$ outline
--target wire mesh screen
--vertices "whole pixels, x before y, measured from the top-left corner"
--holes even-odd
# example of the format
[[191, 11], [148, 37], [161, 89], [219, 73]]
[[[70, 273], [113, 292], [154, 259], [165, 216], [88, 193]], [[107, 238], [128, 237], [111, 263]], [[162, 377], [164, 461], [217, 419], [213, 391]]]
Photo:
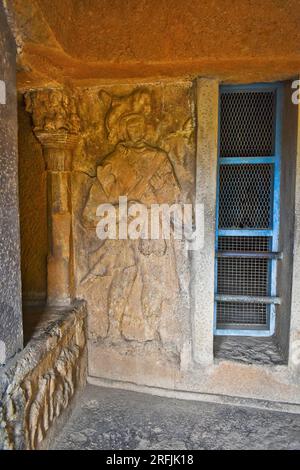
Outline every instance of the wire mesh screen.
[[274, 155], [275, 149], [275, 111], [276, 91], [259, 92], [251, 91], [247, 92], [243, 92], [226, 92], [221, 94], [220, 113], [220, 157], [226, 157], [269, 156]]
[[271, 224], [272, 208], [273, 166], [270, 164], [238, 164], [234, 165], [221, 165], [219, 179], [219, 228], [236, 229], [248, 228], [263, 229], [269, 228]]
[[217, 272], [218, 278], [218, 294], [245, 295], [264, 296], [268, 295], [269, 287], [269, 278], [268, 274], [269, 270], [269, 261], [265, 259], [251, 258], [224, 258], [218, 260], [218, 268]]
[[[216, 305], [217, 329], [249, 330], [270, 329], [269, 320], [272, 311], [267, 298], [271, 296], [271, 284], [274, 277], [274, 265], [269, 255], [261, 255], [261, 253], [272, 252], [273, 240], [272, 236], [261, 236], [260, 230], [275, 229], [273, 218], [273, 202], [275, 193], [274, 182], [275, 163], [266, 160], [262, 163], [250, 157], [265, 157], [273, 156], [277, 159], [275, 144], [276, 138], [276, 115], [278, 110], [276, 102], [280, 97], [276, 87], [265, 87], [249, 89], [244, 87], [231, 89], [224, 87], [220, 96], [220, 120], [219, 155], [220, 159], [218, 189], [218, 228], [223, 230], [222, 236], [218, 236], [218, 255], [216, 259], [217, 292], [219, 296]], [[235, 237], [230, 232], [226, 237], [226, 230], [235, 230]], [[249, 157], [246, 164], [244, 157]], [[228, 157], [234, 157], [231, 162]]]
[[254, 237], [236, 236], [220, 236], [218, 239], [218, 249], [223, 251], [258, 252], [266, 252], [271, 251], [272, 240], [271, 237], [264, 237], [258, 236]]
[[217, 302], [217, 322], [219, 328], [230, 325], [243, 325], [244, 328], [247, 325], [264, 327], [267, 326], [268, 311], [269, 307], [268, 305], [260, 303]]

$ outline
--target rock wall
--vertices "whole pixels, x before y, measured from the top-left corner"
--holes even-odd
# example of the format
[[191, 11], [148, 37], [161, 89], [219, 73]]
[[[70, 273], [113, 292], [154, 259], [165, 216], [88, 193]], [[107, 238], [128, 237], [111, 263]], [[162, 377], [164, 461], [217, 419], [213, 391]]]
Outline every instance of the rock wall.
[[[52, 176], [48, 180], [48, 208], [50, 203], [50, 228], [51, 242], [47, 249], [65, 263], [57, 263], [53, 278], [59, 279], [59, 269], [69, 264], [68, 276], [64, 277], [67, 290], [72, 283], [74, 297], [86, 300], [88, 313], [87, 326], [89, 363], [88, 372], [90, 381], [101, 385], [135, 387], [155, 393], [171, 393], [178, 397], [183, 392], [193, 399], [199, 394], [209, 400], [214, 397], [235, 397], [242, 402], [245, 398], [292, 404], [299, 403], [299, 384], [285, 365], [264, 366], [214, 359], [213, 354], [213, 274], [218, 104], [218, 84], [217, 80], [199, 79], [196, 87], [193, 81], [183, 80], [111, 85], [84, 88], [44, 89], [27, 92], [25, 97], [27, 110], [32, 114], [32, 129], [44, 148], [45, 168], [51, 169], [60, 184], [55, 187]], [[167, 240], [99, 240], [96, 230], [100, 218], [96, 208], [101, 204], [112, 204], [120, 216], [119, 196], [126, 196], [129, 209], [137, 202], [145, 204], [147, 212], [152, 204], [166, 203], [205, 202], [205, 245], [198, 256], [188, 251], [184, 242], [176, 239], [174, 230]], [[72, 140], [72, 153], [64, 146]], [[197, 157], [197, 187], [195, 182]], [[55, 230], [62, 225], [66, 230]], [[67, 244], [64, 235], [68, 235]]]
[[41, 146], [32, 132], [32, 128], [30, 115], [25, 110], [25, 106], [23, 95], [19, 95], [18, 104], [18, 127], [19, 169], [19, 194], [21, 245], [21, 260], [22, 288], [23, 300], [37, 300], [42, 301], [46, 299], [46, 270], [47, 248], [47, 206], [46, 175]]
[[21, 353], [10, 363], [4, 368], [0, 377], [0, 449], [39, 449], [48, 447], [52, 437], [61, 427], [69, 415], [76, 397], [80, 392], [86, 381], [87, 359], [85, 330], [86, 308], [84, 302], [78, 302], [74, 307], [63, 311], [49, 310], [43, 313], [43, 321], [42, 325]]
[[22, 329], [20, 259], [20, 247], [18, 201], [18, 173], [17, 164], [18, 160], [17, 147], [17, 111], [15, 69], [15, 45], [6, 21], [1, 3], [0, 8], [0, 53], [1, 57], [0, 74], [1, 85], [0, 112], [0, 326], [0, 366], [5, 363], [23, 346]]
[[[26, 106], [33, 119], [33, 128], [36, 135], [60, 136], [66, 132], [79, 134], [79, 142], [73, 155], [71, 191], [72, 195], [73, 243], [73, 261], [75, 297], [85, 299], [88, 305], [88, 334], [91, 356], [90, 371], [91, 375], [102, 375], [102, 361], [104, 357], [119, 354], [123, 357], [149, 361], [155, 364], [158, 360], [179, 368], [182, 353], [190, 342], [189, 293], [189, 264], [188, 253], [182, 240], [175, 240], [172, 234], [169, 240], [99, 240], [96, 233], [97, 218], [96, 211], [99, 204], [111, 203], [118, 207], [119, 196], [126, 196], [130, 205], [137, 202], [144, 203], [149, 209], [152, 204], [192, 202], [194, 193], [195, 155], [195, 124], [194, 85], [191, 81], [173, 82], [57, 90], [41, 90], [26, 94]], [[32, 263], [24, 249], [23, 266]], [[140, 142], [136, 142], [135, 132], [141, 133]], [[20, 181], [26, 181], [26, 172]], [[116, 369], [112, 363], [112, 372]]]

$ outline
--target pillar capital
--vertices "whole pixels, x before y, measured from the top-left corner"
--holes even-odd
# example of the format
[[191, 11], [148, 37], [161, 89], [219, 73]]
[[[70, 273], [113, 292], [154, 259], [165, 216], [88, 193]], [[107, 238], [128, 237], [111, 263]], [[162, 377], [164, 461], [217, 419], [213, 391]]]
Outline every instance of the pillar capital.
[[79, 138], [78, 134], [72, 134], [65, 132], [59, 132], [55, 131], [51, 132], [47, 132], [42, 130], [34, 130], [35, 135], [44, 148], [49, 149], [73, 150], [76, 146], [78, 142]]
[[51, 134], [56, 133], [63, 135], [66, 134], [79, 134], [80, 130], [80, 119], [78, 113], [78, 97], [74, 92], [67, 88], [60, 89], [56, 88], [54, 89], [45, 89], [30, 91], [25, 94], [26, 111], [32, 114], [33, 128], [34, 132], [41, 131]]
[[46, 168], [49, 171], [72, 171], [72, 152], [76, 146], [79, 140], [79, 134], [71, 134], [67, 132], [57, 132], [59, 131], [48, 132], [41, 130], [34, 131], [36, 137], [41, 144], [42, 145]]

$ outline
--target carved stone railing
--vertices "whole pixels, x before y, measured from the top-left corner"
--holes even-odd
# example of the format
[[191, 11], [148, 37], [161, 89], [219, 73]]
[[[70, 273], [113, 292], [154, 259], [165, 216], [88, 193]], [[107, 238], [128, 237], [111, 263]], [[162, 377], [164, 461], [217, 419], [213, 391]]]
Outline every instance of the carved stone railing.
[[72, 306], [63, 309], [63, 315], [58, 315], [61, 311], [54, 308], [41, 310], [38, 323], [32, 318], [36, 317], [36, 312], [26, 311], [26, 318], [31, 318], [30, 324], [35, 326], [31, 328], [32, 337], [21, 353], [15, 356], [2, 370], [0, 377], [0, 450], [21, 450], [46, 449], [52, 446], [52, 442], [68, 419], [72, 410], [86, 383], [87, 367], [86, 326], [86, 318], [87, 312], [85, 302], [77, 301]]

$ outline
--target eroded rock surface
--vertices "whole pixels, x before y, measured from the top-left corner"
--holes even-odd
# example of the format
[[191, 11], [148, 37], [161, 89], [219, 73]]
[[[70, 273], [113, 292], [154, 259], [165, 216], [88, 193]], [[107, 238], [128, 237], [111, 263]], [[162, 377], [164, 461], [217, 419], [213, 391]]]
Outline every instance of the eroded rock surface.
[[279, 347], [274, 338], [237, 337], [230, 336], [226, 337], [215, 337], [214, 342], [214, 351], [216, 359], [220, 359], [239, 362], [249, 364], [274, 365], [280, 365], [284, 364], [283, 356], [280, 351]]

